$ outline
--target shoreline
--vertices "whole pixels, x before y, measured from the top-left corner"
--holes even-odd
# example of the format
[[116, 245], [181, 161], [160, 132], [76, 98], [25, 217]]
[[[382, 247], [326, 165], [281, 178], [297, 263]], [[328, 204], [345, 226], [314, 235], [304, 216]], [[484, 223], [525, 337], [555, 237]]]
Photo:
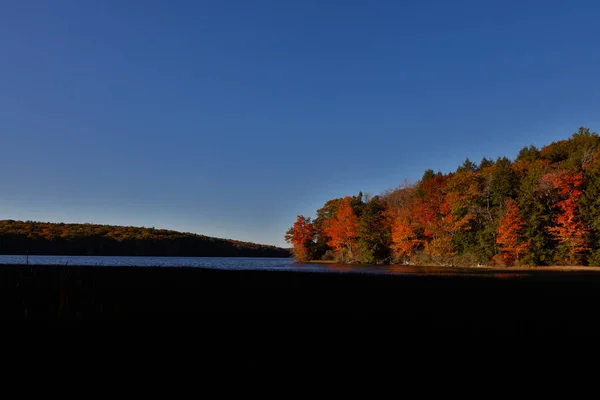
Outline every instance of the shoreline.
[[520, 266], [506, 267], [484, 266], [469, 266], [429, 265], [415, 265], [393, 264], [378, 264], [376, 265], [352, 263], [338, 263], [330, 260], [322, 261], [313, 260], [309, 261], [294, 262], [294, 264], [330, 264], [342, 266], [347, 266], [358, 267], [362, 266], [377, 267], [407, 267], [430, 268], [446, 268], [450, 270], [484, 270], [498, 272], [540, 271], [550, 271], [571, 272], [575, 271], [590, 272], [600, 272], [600, 266], [563, 266], [559, 265], [545, 266]]

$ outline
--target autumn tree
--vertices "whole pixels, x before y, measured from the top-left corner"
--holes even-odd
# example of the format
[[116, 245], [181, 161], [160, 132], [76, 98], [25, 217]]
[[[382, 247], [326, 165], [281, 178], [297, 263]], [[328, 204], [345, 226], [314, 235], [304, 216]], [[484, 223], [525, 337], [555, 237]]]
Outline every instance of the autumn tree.
[[561, 242], [566, 248], [568, 257], [567, 262], [571, 264], [577, 264], [580, 260], [580, 256], [589, 249], [587, 242], [587, 238], [588, 228], [583, 225], [579, 213], [579, 200], [582, 194], [583, 176], [582, 172], [574, 173], [567, 171], [560, 171], [560, 172], [548, 174], [544, 178], [550, 181], [562, 199], [556, 203], [555, 207], [561, 211], [556, 214], [554, 221], [556, 225], [548, 228], [549, 232]]
[[425, 238], [425, 250], [429, 255], [439, 257], [447, 257], [456, 254], [456, 250], [453, 241], [458, 233], [470, 229], [469, 222], [472, 217], [468, 210], [468, 202], [474, 190], [470, 185], [477, 185], [469, 179], [475, 176], [474, 172], [470, 171], [459, 174], [432, 177], [422, 182], [417, 189], [417, 196], [414, 211], [417, 222], [422, 227]]
[[417, 250], [426, 242], [421, 234], [423, 230], [418, 220], [418, 206], [414, 198], [414, 189], [408, 188], [405, 192], [405, 199], [402, 204], [388, 211], [388, 218], [391, 230], [391, 247], [394, 257], [398, 260], [408, 261], [414, 259]]
[[299, 215], [292, 228], [288, 230], [285, 236], [286, 242], [292, 244], [294, 248], [294, 255], [296, 260], [301, 261], [305, 261], [310, 259], [311, 246], [314, 244], [315, 234], [315, 230], [310, 217], [306, 217]]
[[339, 204], [334, 217], [327, 220], [323, 229], [324, 233], [329, 239], [327, 244], [336, 251], [339, 261], [352, 261], [354, 252], [357, 245], [358, 233], [360, 226], [359, 220], [352, 208], [352, 198], [347, 195]]
[[507, 265], [512, 265], [516, 262], [519, 263], [521, 255], [527, 252], [530, 246], [529, 242], [523, 237], [523, 229], [525, 225], [520, 213], [517, 200], [509, 199], [505, 203], [505, 211], [499, 223], [496, 241], [501, 247], [502, 257]]
[[[341, 198], [333, 198], [335, 199], [328, 200], [322, 207], [317, 210], [316, 217], [313, 222], [316, 238], [316, 242], [313, 247], [312, 256], [315, 259], [331, 259], [335, 250], [327, 243], [330, 243], [331, 239], [328, 235], [326, 227], [336, 215], [340, 204], [345, 199]], [[360, 218], [364, 204], [362, 191], [358, 195], [350, 197], [350, 204], [356, 216]]]
[[[407, 262], [415, 257], [417, 249], [423, 245], [423, 230], [422, 225], [417, 221], [416, 198], [419, 187], [406, 181], [394, 189], [386, 191], [381, 199], [386, 203], [385, 217], [390, 231], [390, 242], [389, 244], [393, 260]], [[431, 177], [426, 173], [424, 177], [425, 181], [435, 176], [432, 170], [430, 170]], [[423, 179], [420, 184], [422, 186]]]
[[343, 198], [337, 198], [326, 201], [322, 207], [317, 210], [316, 217], [313, 222], [316, 236], [316, 243], [314, 247], [314, 253], [313, 255], [314, 259], [321, 259], [329, 253], [333, 252], [333, 250], [328, 244], [330, 237], [328, 236], [325, 228], [335, 216], [342, 199]]
[[415, 222], [423, 230], [424, 242], [424, 249], [429, 255], [438, 256], [450, 255], [453, 250], [451, 242], [451, 238], [440, 225], [444, 217], [444, 204], [446, 200], [444, 191], [448, 178], [440, 174], [434, 175], [426, 173], [416, 189], [416, 195], [414, 208]]
[[452, 243], [455, 250], [460, 254], [474, 254], [477, 246], [477, 229], [481, 226], [483, 222], [481, 218], [481, 197], [484, 181], [480, 172], [476, 165], [472, 163], [467, 159], [457, 173], [451, 175], [448, 181], [446, 192], [446, 202], [448, 202], [450, 218], [445, 218], [449, 224], [446, 229], [452, 237]]

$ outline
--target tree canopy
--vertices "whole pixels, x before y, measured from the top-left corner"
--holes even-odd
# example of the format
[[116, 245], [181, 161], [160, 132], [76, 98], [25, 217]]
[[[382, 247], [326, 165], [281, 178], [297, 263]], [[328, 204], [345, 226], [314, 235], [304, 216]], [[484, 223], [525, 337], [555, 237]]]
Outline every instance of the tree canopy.
[[[405, 183], [380, 195], [363, 198], [362, 194], [329, 200], [316, 212], [317, 217], [310, 227], [312, 238], [300, 244], [311, 252], [296, 252], [312, 259], [335, 259], [341, 262], [445, 264], [460, 265], [486, 264], [491, 265], [600, 265], [600, 135], [582, 127], [568, 139], [551, 143], [539, 149], [532, 145], [523, 147], [513, 161], [506, 157], [484, 158], [478, 165], [467, 158], [455, 171], [444, 174], [431, 168], [424, 172], [421, 180], [413, 184]], [[293, 234], [296, 228], [292, 227], [289, 233]]]

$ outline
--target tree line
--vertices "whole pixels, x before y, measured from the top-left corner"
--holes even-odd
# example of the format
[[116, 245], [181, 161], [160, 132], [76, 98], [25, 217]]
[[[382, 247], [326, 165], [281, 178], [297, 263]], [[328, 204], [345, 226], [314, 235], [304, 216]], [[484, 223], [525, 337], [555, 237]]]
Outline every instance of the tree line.
[[600, 138], [598, 134], [582, 127], [568, 139], [554, 142], [540, 149], [532, 146], [523, 147], [514, 161], [500, 156], [496, 160], [484, 158], [477, 164], [467, 158], [455, 171], [445, 174], [428, 169], [417, 183], [404, 184], [375, 196], [356, 195], [328, 200], [317, 212], [314, 219], [300, 215], [284, 237], [292, 246], [296, 260], [335, 260], [339, 262], [468, 265], [481, 264], [499, 266], [526, 265], [600, 265]]
[[225, 257], [290, 257], [289, 250], [271, 246], [233, 240], [215, 238], [202, 235], [160, 229], [87, 224], [44, 223], [44, 222], [4, 220], [0, 222], [0, 254], [63, 255], [118, 256], [170, 256]]

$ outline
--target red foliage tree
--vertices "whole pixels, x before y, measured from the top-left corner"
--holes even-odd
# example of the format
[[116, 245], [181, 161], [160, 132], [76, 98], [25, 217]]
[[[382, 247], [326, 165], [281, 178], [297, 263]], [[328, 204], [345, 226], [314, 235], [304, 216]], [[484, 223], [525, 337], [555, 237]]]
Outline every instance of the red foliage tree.
[[[429, 254], [442, 257], [454, 255], [455, 251], [452, 242], [453, 237], [460, 232], [470, 229], [469, 224], [473, 216], [467, 210], [467, 203], [471, 195], [470, 191], [459, 190], [463, 185], [458, 186], [454, 175], [433, 177], [420, 186], [421, 196], [416, 203], [413, 213], [416, 217], [419, 224], [424, 230], [424, 234], [430, 240], [425, 243], [425, 249]], [[452, 186], [447, 185], [450, 181]]]
[[292, 228], [286, 233], [285, 238], [286, 242], [291, 243], [294, 247], [294, 252], [296, 260], [301, 261], [308, 260], [310, 255], [310, 244], [313, 243], [315, 236], [315, 230], [310, 217], [306, 217], [299, 215]]
[[512, 265], [516, 262], [518, 263], [520, 256], [526, 252], [530, 246], [529, 242], [523, 239], [523, 229], [525, 224], [521, 216], [517, 201], [509, 198], [505, 203], [505, 211], [500, 220], [497, 232], [496, 243], [502, 247], [502, 257], [507, 265]]
[[352, 260], [352, 255], [357, 243], [357, 237], [360, 226], [359, 220], [352, 208], [351, 203], [351, 198], [347, 196], [340, 202], [336, 213], [334, 217], [328, 220], [323, 229], [326, 236], [329, 237], [327, 244], [331, 247], [338, 253], [338, 257], [344, 260]]
[[575, 265], [579, 260], [579, 255], [589, 249], [587, 242], [587, 236], [588, 230], [581, 221], [578, 208], [579, 204], [579, 200], [583, 192], [581, 188], [583, 184], [584, 178], [582, 172], [574, 173], [567, 171], [562, 171], [546, 175], [544, 179], [550, 181], [554, 188], [558, 189], [558, 193], [561, 198], [554, 206], [562, 211], [555, 216], [556, 226], [548, 228], [549, 232], [562, 243], [567, 246], [568, 256], [568, 262]]

